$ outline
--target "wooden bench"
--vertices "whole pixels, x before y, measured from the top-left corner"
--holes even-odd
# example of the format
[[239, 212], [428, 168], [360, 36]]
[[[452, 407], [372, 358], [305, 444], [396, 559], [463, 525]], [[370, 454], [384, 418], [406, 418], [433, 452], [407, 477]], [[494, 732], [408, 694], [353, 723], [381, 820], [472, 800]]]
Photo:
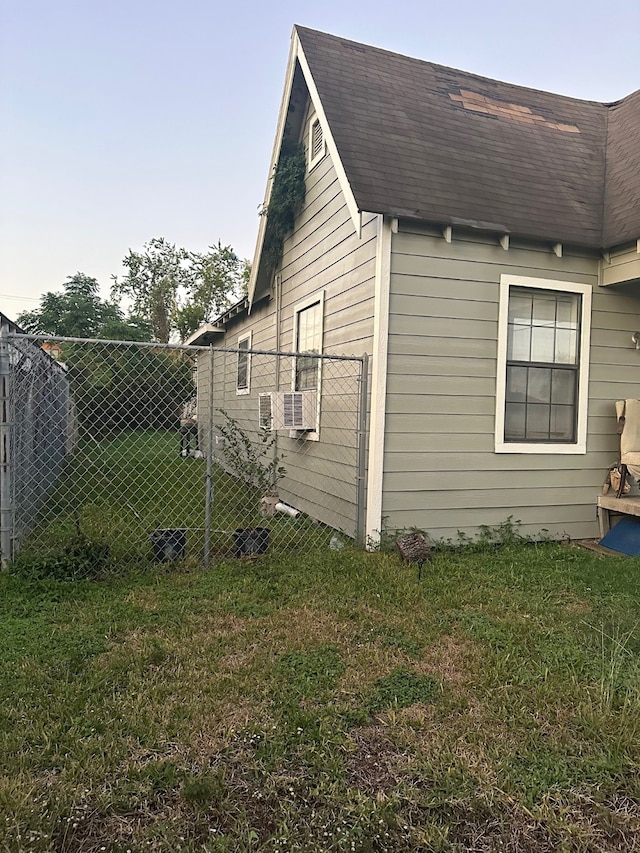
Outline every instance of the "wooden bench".
[[597, 512], [600, 535], [602, 539], [611, 528], [611, 513], [640, 517], [640, 495], [631, 495], [616, 497], [615, 494], [599, 495], [597, 501]]

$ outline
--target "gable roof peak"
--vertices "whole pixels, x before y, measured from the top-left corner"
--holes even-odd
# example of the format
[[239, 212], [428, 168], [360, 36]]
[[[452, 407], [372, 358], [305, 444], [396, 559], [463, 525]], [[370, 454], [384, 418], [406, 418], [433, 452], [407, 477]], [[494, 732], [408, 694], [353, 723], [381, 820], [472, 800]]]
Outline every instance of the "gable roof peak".
[[[294, 29], [359, 211], [397, 215], [441, 223], [456, 221], [500, 222], [514, 235], [599, 248], [640, 234], [640, 100], [635, 92], [613, 106], [487, 78], [296, 25]], [[617, 196], [605, 190], [605, 175], [613, 177], [616, 188], [630, 183], [633, 191], [621, 209]]]

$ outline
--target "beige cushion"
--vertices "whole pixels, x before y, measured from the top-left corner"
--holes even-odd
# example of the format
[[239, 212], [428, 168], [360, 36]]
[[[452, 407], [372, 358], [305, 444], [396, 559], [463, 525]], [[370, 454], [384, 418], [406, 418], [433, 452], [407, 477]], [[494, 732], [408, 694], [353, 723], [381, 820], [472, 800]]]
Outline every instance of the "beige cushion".
[[640, 399], [628, 399], [616, 402], [616, 413], [618, 424], [618, 430], [621, 434], [620, 439], [620, 446], [621, 462], [631, 468], [634, 476], [638, 476], [637, 471], [640, 471]]

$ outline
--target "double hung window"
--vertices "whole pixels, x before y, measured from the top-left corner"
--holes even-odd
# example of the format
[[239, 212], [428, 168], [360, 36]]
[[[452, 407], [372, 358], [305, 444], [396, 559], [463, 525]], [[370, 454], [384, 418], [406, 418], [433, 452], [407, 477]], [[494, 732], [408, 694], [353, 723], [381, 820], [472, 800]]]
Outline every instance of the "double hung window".
[[293, 360], [292, 375], [292, 391], [309, 392], [307, 399], [315, 402], [308, 403], [315, 409], [314, 428], [301, 431], [308, 440], [319, 440], [319, 433], [322, 375], [322, 359], [315, 356], [322, 354], [323, 344], [324, 292], [321, 292], [295, 305], [293, 318], [294, 348], [297, 354]]
[[237, 395], [250, 393], [250, 367], [251, 331], [249, 333], [243, 336], [239, 337], [237, 344], [238, 349], [237, 362], [237, 368], [236, 391]]
[[589, 326], [591, 286], [516, 277], [503, 277], [501, 292], [496, 423], [496, 452], [543, 452], [584, 453], [586, 449], [586, 418]]

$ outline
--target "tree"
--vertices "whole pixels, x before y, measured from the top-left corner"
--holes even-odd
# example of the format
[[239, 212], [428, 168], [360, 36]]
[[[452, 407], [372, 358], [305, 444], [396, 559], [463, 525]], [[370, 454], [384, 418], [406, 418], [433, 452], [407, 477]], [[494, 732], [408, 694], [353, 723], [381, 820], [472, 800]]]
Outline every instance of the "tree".
[[69, 343], [64, 352], [73, 397], [76, 404], [81, 437], [87, 434], [98, 440], [111, 437], [129, 429], [154, 430], [177, 428], [180, 405], [193, 394], [192, 363], [186, 353], [116, 345], [106, 346]]
[[202, 323], [209, 321], [224, 310], [245, 290], [248, 279], [249, 264], [237, 256], [230, 246], [223, 246], [220, 241], [203, 254], [176, 247], [163, 238], [153, 238], [143, 246], [142, 253], [130, 249], [123, 262], [128, 273], [120, 280], [114, 275], [112, 291], [114, 297], [124, 296], [130, 300], [135, 313], [145, 318], [151, 327], [154, 340], [165, 342], [177, 336], [183, 340]]
[[150, 330], [147, 324], [135, 316], [125, 317], [117, 304], [112, 301], [104, 301], [100, 298], [98, 280], [78, 271], [74, 276], [69, 276], [63, 287], [63, 293], [47, 292], [42, 296], [39, 308], [31, 312], [23, 312], [18, 317], [18, 323], [26, 332], [56, 336], [60, 336], [122, 340], [150, 340]]
[[223, 246], [219, 240], [217, 245], [209, 247], [208, 253], [190, 253], [193, 274], [187, 286], [187, 291], [184, 304], [176, 310], [175, 325], [183, 341], [203, 323], [212, 321], [247, 290], [250, 268], [249, 262], [238, 258], [231, 246]]

